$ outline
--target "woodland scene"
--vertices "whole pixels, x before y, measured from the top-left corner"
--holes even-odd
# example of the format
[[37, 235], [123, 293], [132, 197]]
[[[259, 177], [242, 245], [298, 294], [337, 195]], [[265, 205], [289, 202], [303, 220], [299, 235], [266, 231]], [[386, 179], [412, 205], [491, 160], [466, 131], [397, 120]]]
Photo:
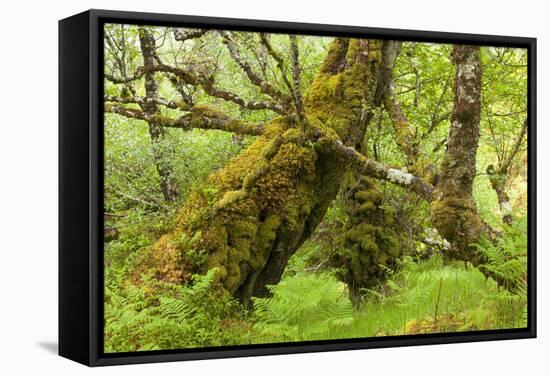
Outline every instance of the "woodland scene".
[[517, 48], [170, 27], [106, 24], [104, 30], [104, 349], [105, 353], [375, 337], [519, 328], [527, 326], [527, 50]]

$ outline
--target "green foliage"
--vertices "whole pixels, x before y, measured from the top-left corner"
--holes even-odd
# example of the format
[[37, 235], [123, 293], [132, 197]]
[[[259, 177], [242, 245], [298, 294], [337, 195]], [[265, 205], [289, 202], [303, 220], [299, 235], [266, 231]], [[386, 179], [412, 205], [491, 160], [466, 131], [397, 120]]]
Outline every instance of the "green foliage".
[[303, 341], [307, 340], [335, 338], [335, 334], [343, 327], [350, 326], [353, 321], [353, 308], [347, 296], [345, 285], [327, 273], [319, 274], [301, 273], [285, 279], [277, 285], [268, 287], [273, 296], [269, 298], [253, 298], [256, 321], [254, 329], [259, 335], [262, 342]]
[[395, 274], [379, 290], [365, 290], [367, 300], [355, 311], [347, 297], [346, 286], [327, 273], [300, 273], [285, 279], [277, 285], [270, 287], [273, 297], [254, 300], [255, 313], [254, 342], [259, 343], [369, 337], [378, 336], [461, 331], [525, 327], [525, 295], [516, 295], [498, 287], [494, 280], [488, 279], [478, 270], [460, 263], [445, 265], [440, 257], [434, 257], [428, 261], [417, 263], [408, 258], [404, 260], [401, 271]]
[[[145, 281], [140, 287], [131, 284], [113, 285], [106, 286], [105, 295], [105, 340], [107, 352], [119, 352], [153, 350], [237, 344], [237, 336], [233, 333], [239, 326], [231, 326], [231, 321], [239, 317], [240, 309], [237, 303], [216, 286], [217, 269], [211, 269], [205, 276], [193, 275], [193, 282], [185, 286], [166, 284], [152, 280]], [[247, 334], [241, 333], [241, 337]]]
[[[474, 178], [473, 187], [473, 194], [476, 204], [477, 209], [481, 217], [494, 228], [498, 229], [502, 227], [502, 221], [496, 192], [494, 191], [488, 178], [486, 175], [479, 175]], [[480, 160], [482, 157], [478, 157]]]
[[504, 227], [504, 234], [496, 243], [484, 237], [475, 245], [478, 251], [486, 262], [479, 267], [485, 270], [495, 277], [505, 288], [522, 293], [526, 293], [527, 269], [527, 222], [526, 218], [517, 218], [512, 225]]
[[[445, 265], [439, 256], [422, 263], [416, 263], [406, 259], [402, 270], [387, 282], [388, 289], [381, 294], [372, 293], [375, 304], [364, 303], [365, 315], [372, 318], [373, 315], [379, 319], [379, 328], [383, 328], [380, 334], [384, 335], [384, 331], [395, 334], [410, 334], [418, 331], [427, 332], [473, 330], [479, 330], [492, 328], [521, 327], [522, 308], [510, 311], [506, 303], [509, 293], [498, 288], [494, 280], [488, 279], [477, 269], [458, 263]], [[369, 320], [368, 327], [373, 329], [377, 326], [371, 322], [377, 320]]]

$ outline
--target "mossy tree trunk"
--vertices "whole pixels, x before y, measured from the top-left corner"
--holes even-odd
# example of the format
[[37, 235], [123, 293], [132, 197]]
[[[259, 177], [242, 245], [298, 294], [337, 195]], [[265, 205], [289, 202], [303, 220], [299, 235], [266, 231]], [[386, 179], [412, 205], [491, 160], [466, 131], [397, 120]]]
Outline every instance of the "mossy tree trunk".
[[441, 179], [435, 190], [434, 199], [431, 205], [432, 222], [438, 231], [451, 245], [446, 256], [453, 258], [478, 263], [472, 243], [478, 240], [481, 234], [486, 230], [485, 225], [477, 211], [473, 195], [473, 181], [476, 174], [476, 157], [478, 146], [479, 134], [482, 72], [480, 56], [480, 50], [478, 46], [455, 45], [452, 51], [452, 60], [455, 67], [454, 104], [451, 120], [451, 126], [447, 142], [447, 146], [444, 158], [440, 168]]
[[388, 270], [395, 270], [403, 249], [395, 224], [394, 212], [390, 207], [384, 204], [384, 195], [379, 181], [353, 172], [343, 191], [345, 210], [348, 219], [342, 229], [341, 242], [340, 246], [330, 255], [329, 262], [330, 267], [335, 268], [337, 278], [347, 284], [350, 299], [354, 305], [360, 304], [364, 294], [364, 289], [373, 289], [381, 285], [387, 278]]
[[[374, 289], [382, 285], [388, 277], [388, 271], [396, 269], [400, 258], [404, 256], [407, 246], [400, 235], [401, 229], [396, 226], [395, 214], [386, 201], [383, 186], [377, 178], [365, 176], [353, 170], [343, 186], [344, 204], [347, 221], [341, 230], [340, 245], [329, 257], [329, 265], [337, 270], [336, 277], [347, 284], [350, 299], [355, 306], [361, 303], [366, 289]], [[393, 86], [393, 68], [400, 49], [400, 42], [394, 40], [385, 50], [385, 62], [382, 69], [386, 71], [382, 76], [385, 80], [384, 92], [379, 91], [375, 105], [384, 105], [393, 122], [396, 142], [408, 160], [408, 166], [419, 166], [420, 153], [411, 124], [407, 120], [397, 101]], [[395, 179], [407, 182], [408, 175], [396, 169], [390, 169], [386, 173], [390, 180]], [[410, 169], [419, 176], [428, 170], [427, 166], [422, 169]], [[427, 186], [425, 192], [429, 197], [431, 187]]]
[[266, 287], [279, 281], [290, 257], [312, 233], [321, 221], [339, 189], [349, 166], [349, 160], [334, 155], [329, 145], [334, 145], [336, 141], [354, 147], [362, 142], [366, 125], [375, 106], [376, 92], [380, 90], [383, 42], [375, 40], [337, 38], [331, 45], [326, 57], [304, 100], [304, 119], [281, 116], [265, 127], [262, 135], [221, 170], [210, 176], [205, 186], [192, 194], [181, 210], [174, 230], [157, 241], [142, 257], [138, 271], [154, 270], [156, 277], [169, 282], [185, 283], [193, 273], [200, 273], [212, 268], [219, 268], [218, 281], [226, 290], [245, 303], [253, 296], [265, 296], [268, 292]]

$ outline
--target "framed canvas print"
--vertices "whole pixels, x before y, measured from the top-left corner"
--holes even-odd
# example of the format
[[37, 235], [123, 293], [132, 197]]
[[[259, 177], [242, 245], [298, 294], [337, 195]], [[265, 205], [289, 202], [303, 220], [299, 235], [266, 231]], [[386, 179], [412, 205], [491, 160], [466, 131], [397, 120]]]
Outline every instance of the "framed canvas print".
[[59, 354], [90, 366], [102, 365], [523, 338], [535, 337], [535, 214], [536, 40], [531, 38], [383, 29], [96, 10], [90, 10], [59, 22], [60, 203]]

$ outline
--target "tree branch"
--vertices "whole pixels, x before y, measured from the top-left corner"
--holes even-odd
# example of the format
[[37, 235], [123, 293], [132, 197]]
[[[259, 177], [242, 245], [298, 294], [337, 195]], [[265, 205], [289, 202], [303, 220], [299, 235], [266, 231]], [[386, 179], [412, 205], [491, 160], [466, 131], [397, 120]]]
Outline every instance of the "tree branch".
[[216, 88], [212, 78], [202, 78], [184, 70], [179, 68], [163, 64], [164, 65], [144, 66], [139, 68], [138, 73], [142, 75], [152, 72], [164, 72], [173, 74], [189, 85], [196, 86], [200, 85], [208, 95], [235, 103], [245, 109], [254, 110], [269, 109], [277, 113], [281, 114], [285, 113], [283, 106], [277, 103], [261, 101], [248, 101], [243, 99], [236, 94], [222, 89]]
[[113, 75], [105, 72], [103, 77], [114, 84], [127, 84], [133, 81], [135, 81], [139, 79], [144, 75], [142, 74], [137, 73], [133, 75], [129, 75], [125, 77], [116, 77]]
[[260, 40], [262, 44], [275, 61], [280, 72], [282, 76], [284, 82], [287, 87], [294, 95], [293, 91], [294, 89], [287, 77], [286, 70], [284, 66], [284, 60], [280, 54], [275, 50], [269, 41], [265, 33], [260, 33]]
[[305, 117], [304, 113], [304, 109], [301, 92], [301, 70], [299, 62], [299, 53], [297, 41], [297, 37], [294, 35], [290, 35], [290, 47], [292, 67], [293, 83], [294, 81], [293, 91], [295, 103], [296, 110], [298, 114], [299, 119], [303, 120]]
[[195, 128], [209, 130], [220, 130], [237, 134], [257, 136], [263, 134], [265, 126], [263, 124], [257, 125], [253, 125], [230, 118], [219, 112], [208, 108], [194, 108], [187, 114], [175, 119], [165, 116], [157, 114], [149, 114], [137, 109], [106, 103], [104, 106], [104, 112], [117, 114], [128, 118], [152, 122], [160, 126], [168, 128], [176, 128], [185, 130], [189, 130]]
[[174, 37], [176, 41], [184, 41], [201, 37], [209, 31], [208, 29], [176, 29], [174, 32]]
[[327, 144], [326, 138], [322, 144], [323, 150], [333, 152], [335, 156], [349, 162], [352, 168], [356, 169], [361, 174], [374, 178], [387, 181], [408, 189], [414, 192], [429, 202], [433, 200], [434, 187], [420, 178], [411, 174], [398, 169], [390, 168], [374, 160], [368, 158], [351, 147], [345, 145], [339, 140], [330, 140]]
[[528, 120], [527, 116], [524, 121], [523, 125], [521, 129], [520, 134], [509, 155], [500, 167], [500, 171], [504, 173], [507, 173], [510, 166], [513, 160], [519, 151], [527, 132]]
[[379, 82], [376, 89], [375, 93], [374, 102], [376, 106], [380, 105], [385, 94], [388, 88], [391, 84], [393, 80], [393, 70], [398, 56], [400, 51], [401, 46], [401, 42], [397, 41], [384, 41], [383, 46], [383, 53], [379, 78]]
[[384, 106], [392, 122], [394, 130], [396, 135], [395, 140], [398, 145], [407, 158], [408, 162], [411, 164], [417, 161], [419, 157], [420, 151], [416, 143], [414, 130], [404, 113], [396, 95], [394, 85], [390, 84], [384, 98]]
[[261, 92], [279, 101], [285, 105], [291, 101], [287, 96], [257, 75], [252, 68], [240, 54], [234, 42], [230, 33], [226, 31], [220, 31], [220, 33], [223, 38], [223, 42], [227, 47], [232, 58], [244, 72], [250, 81], [250, 82], [260, 88]]
[[268, 109], [273, 111], [279, 114], [284, 114], [285, 112], [284, 108], [279, 104], [274, 102], [256, 101], [248, 101], [243, 99], [236, 94], [225, 90], [220, 89], [215, 87], [212, 79], [206, 79], [201, 81], [201, 85], [206, 93], [214, 97], [220, 98], [235, 103], [244, 109], [253, 110], [257, 110]]
[[163, 98], [158, 97], [154, 98], [147, 98], [139, 96], [129, 97], [111, 96], [106, 95], [103, 100], [106, 102], [110, 102], [122, 104], [137, 104], [141, 106], [145, 105], [148, 103], [152, 103], [163, 106], [168, 108], [175, 109], [183, 111], [191, 111], [191, 106], [187, 103], [182, 101], [172, 100], [167, 100]]

